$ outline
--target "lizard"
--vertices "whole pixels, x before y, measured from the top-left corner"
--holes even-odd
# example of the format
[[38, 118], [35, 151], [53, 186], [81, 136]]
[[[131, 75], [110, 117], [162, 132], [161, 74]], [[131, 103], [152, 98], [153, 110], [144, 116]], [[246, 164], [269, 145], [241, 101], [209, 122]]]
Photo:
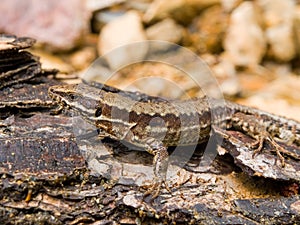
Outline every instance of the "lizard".
[[266, 141], [275, 149], [283, 167], [285, 164], [284, 155], [300, 160], [300, 156], [295, 153], [286, 150], [278, 143], [282, 142], [290, 144], [300, 145], [300, 123], [294, 120], [283, 117], [254, 108], [242, 105], [229, 101], [211, 98], [206, 96], [199, 98], [192, 98], [188, 100], [171, 100], [159, 97], [150, 96], [139, 92], [124, 91], [101, 83], [90, 82], [88, 83], [53, 86], [49, 88], [48, 94], [59, 106], [55, 113], [59, 113], [65, 109], [73, 110], [85, 120], [100, 130], [99, 136], [111, 138], [115, 140], [123, 140], [137, 146], [141, 147], [154, 156], [153, 161], [155, 179], [152, 186], [145, 194], [153, 194], [153, 198], [157, 197], [163, 184], [169, 192], [171, 192], [166, 182], [166, 174], [168, 162], [168, 147], [199, 144], [207, 141], [215, 127], [240, 131], [254, 139], [253, 143], [247, 144], [248, 148], [253, 149], [253, 157], [263, 150]]

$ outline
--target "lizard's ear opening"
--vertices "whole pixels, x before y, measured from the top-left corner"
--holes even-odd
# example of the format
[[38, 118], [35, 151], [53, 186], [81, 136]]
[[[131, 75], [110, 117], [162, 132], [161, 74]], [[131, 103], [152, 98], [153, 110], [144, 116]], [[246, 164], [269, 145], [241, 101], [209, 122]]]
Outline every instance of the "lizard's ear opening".
[[102, 109], [100, 108], [98, 108], [95, 113], [95, 117], [97, 117], [101, 116], [102, 112]]

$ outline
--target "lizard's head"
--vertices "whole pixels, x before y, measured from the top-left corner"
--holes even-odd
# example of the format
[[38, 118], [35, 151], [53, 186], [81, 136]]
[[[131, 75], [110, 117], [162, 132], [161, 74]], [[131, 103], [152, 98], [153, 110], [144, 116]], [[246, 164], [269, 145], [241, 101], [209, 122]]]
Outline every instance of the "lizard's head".
[[66, 107], [71, 109], [88, 119], [91, 120], [95, 117], [95, 112], [99, 106], [101, 108], [101, 101], [103, 98], [101, 97], [104, 93], [99, 89], [82, 84], [71, 84], [69, 85], [53, 86], [49, 88], [48, 93], [52, 99], [63, 107]]
[[[105, 85], [97, 87], [84, 84], [79, 84], [77, 85], [71, 85], [53, 86], [49, 88], [48, 92], [50, 97], [62, 107], [59, 108], [66, 108], [71, 110], [83, 117], [86, 121], [113, 136], [122, 139], [126, 135], [130, 128], [136, 124], [130, 121], [130, 109], [135, 106], [135, 104], [139, 102], [139, 98], [143, 98], [143, 95], [138, 95], [134, 93], [127, 92], [123, 92], [118, 89], [110, 87]], [[143, 110], [142, 107], [138, 107], [137, 110]]]
[[[67, 108], [71, 110], [85, 118], [85, 120], [103, 130], [113, 132], [112, 130], [115, 128], [119, 130], [123, 127], [127, 127], [131, 125], [123, 121], [122, 118], [125, 117], [128, 121], [128, 114], [124, 107], [127, 106], [128, 100], [126, 97], [115, 94], [120, 90], [112, 88], [108, 89], [108, 87], [104, 86], [100, 88], [84, 84], [79, 84], [75, 85], [69, 85], [53, 86], [49, 88], [48, 92], [49, 96], [63, 108]], [[127, 99], [127, 102], [124, 100]]]

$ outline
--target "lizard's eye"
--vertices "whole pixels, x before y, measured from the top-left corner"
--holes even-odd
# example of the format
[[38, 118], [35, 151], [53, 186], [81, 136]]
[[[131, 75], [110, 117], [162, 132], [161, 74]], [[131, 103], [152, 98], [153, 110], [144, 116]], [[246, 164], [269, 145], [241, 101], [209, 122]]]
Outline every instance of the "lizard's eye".
[[95, 117], [97, 117], [101, 116], [102, 112], [102, 109], [100, 108], [98, 108], [95, 113]]
[[69, 97], [72, 101], [75, 99], [75, 95], [74, 94], [70, 94]]

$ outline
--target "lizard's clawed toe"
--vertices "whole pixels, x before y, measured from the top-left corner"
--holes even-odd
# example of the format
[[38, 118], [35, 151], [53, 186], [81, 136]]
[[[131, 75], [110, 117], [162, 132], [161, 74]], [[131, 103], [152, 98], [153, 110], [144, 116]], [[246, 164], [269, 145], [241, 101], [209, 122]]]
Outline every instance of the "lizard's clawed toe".
[[167, 191], [171, 194], [172, 193], [170, 187], [169, 187], [167, 182], [164, 180], [157, 180], [155, 181], [150, 185], [146, 188], [148, 189], [144, 194], [143, 198], [148, 197], [146, 196], [152, 195], [152, 199], [154, 199], [158, 197], [161, 191], [163, 186], [165, 187]]
[[[265, 136], [258, 138], [254, 143], [249, 145], [249, 147], [252, 149], [254, 149], [252, 156], [253, 159], [257, 154], [261, 153], [263, 149], [263, 145], [265, 141], [269, 141], [271, 145], [275, 148], [275, 153], [276, 151], [277, 156], [280, 160], [282, 168], [283, 167], [285, 167], [285, 160], [282, 154], [280, 154], [286, 152], [276, 141], [271, 138], [271, 136]], [[276, 165], [277, 159], [277, 158], [276, 158], [275, 163]]]

